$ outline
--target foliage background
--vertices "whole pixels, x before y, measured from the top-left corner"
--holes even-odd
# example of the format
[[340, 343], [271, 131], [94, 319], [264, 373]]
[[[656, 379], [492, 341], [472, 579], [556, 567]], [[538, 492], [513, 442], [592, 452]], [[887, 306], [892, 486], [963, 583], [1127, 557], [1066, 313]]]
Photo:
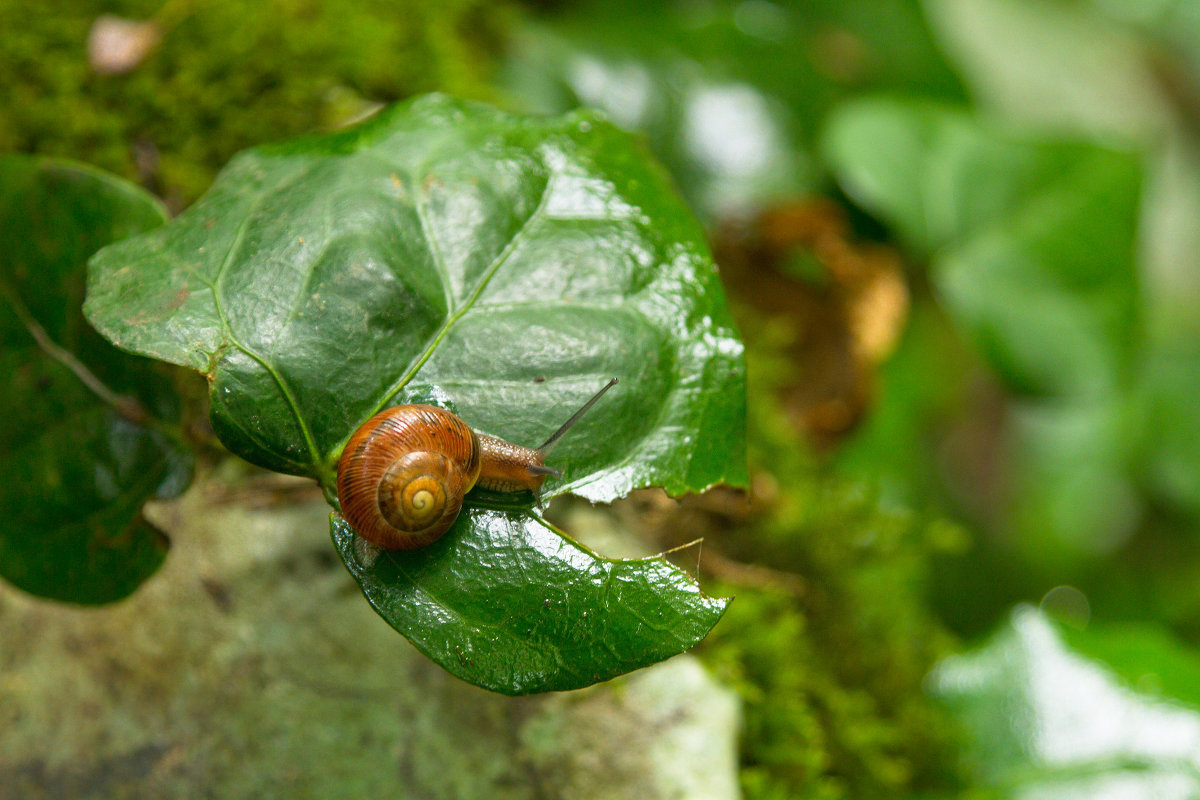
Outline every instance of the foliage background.
[[[143, 183], [177, 211], [192, 202], [238, 149], [340, 124], [381, 103], [436, 89], [520, 110], [559, 111], [581, 104], [604, 108], [617, 123], [642, 132], [707, 227], [748, 346], [751, 500], [723, 491], [675, 505], [641, 494], [612, 512], [659, 550], [705, 535], [699, 566], [705, 584], [738, 597], [699, 655], [744, 700], [740, 779], [746, 797], [1038, 796], [1146, 796], [1151, 787], [1194, 793], [1200, 753], [1155, 749], [1156, 712], [1191, 731], [1200, 724], [1190, 683], [1200, 629], [1200, 418], [1193, 401], [1200, 387], [1200, 156], [1200, 4], [1183, 2], [984, 0], [630, 3], [337, 2], [333, 0], [105, 2], [0, 3], [0, 150], [78, 158]], [[127, 75], [100, 75], [87, 64], [87, 33], [100, 13], [155, 21], [163, 40]], [[1078, 733], [1050, 723], [1089, 712], [1092, 728], [1121, 725], [1127, 737], [1082, 750]], [[1063, 675], [1091, 693], [1041, 695], [1035, 688]]]

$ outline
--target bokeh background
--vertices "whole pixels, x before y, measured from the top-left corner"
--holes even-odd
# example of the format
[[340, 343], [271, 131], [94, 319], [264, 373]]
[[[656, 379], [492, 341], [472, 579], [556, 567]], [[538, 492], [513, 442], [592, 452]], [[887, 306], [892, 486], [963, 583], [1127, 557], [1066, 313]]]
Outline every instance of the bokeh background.
[[[478, 2], [474, 0], [0, 1], [0, 151], [66, 156], [134, 179], [179, 211], [200, 195], [230, 156], [248, 146], [345, 124], [390, 101], [438, 90], [530, 113], [594, 106], [645, 140], [705, 225], [747, 347], [751, 486], [673, 501], [649, 491], [605, 511], [565, 503], [554, 510], [571, 530], [594, 531], [602, 551], [661, 552], [704, 536], [704, 545], [674, 554], [709, 590], [738, 598], [677, 684], [702, 687], [658, 716], [643, 684], [530, 702], [481, 697], [422, 665], [360, 602], [322, 538], [319, 497], [241, 466], [215, 462], [202, 485], [161, 516], [269, 530], [293, 513], [318, 533], [267, 533], [250, 560], [222, 555], [214, 533], [196, 533], [161, 574], [124, 606], [91, 613], [39, 603], [6, 588], [0, 604], [0, 781], [34, 796], [137, 796], [151, 786], [197, 796], [266, 796], [283, 784], [303, 796], [499, 797], [658, 797], [841, 798], [905, 797], [1190, 798], [1200, 793], [1200, 1], [1142, 0], [767, 0], [664, 2]], [[648, 747], [621, 726], [642, 713], [680, 748], [638, 760]], [[348, 656], [402, 663], [414, 686], [396, 688], [394, 668], [337, 666]], [[702, 710], [709, 722], [692, 740], [661, 720]], [[302, 578], [331, 616], [303, 606]], [[481, 729], [490, 743], [462, 746], [464, 735]], [[614, 734], [580, 740], [577, 724]]]

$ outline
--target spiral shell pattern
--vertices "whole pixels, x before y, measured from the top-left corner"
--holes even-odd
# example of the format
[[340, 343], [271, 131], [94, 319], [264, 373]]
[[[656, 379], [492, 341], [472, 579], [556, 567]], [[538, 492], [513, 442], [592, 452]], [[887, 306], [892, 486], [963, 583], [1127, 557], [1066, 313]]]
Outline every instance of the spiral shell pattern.
[[339, 461], [337, 485], [342, 514], [360, 536], [386, 549], [415, 549], [430, 544], [449, 530], [461, 508], [463, 495], [474, 486], [480, 471], [480, 446], [477, 436], [456, 414], [428, 405], [402, 405], [382, 411], [362, 425], [349, 440]]

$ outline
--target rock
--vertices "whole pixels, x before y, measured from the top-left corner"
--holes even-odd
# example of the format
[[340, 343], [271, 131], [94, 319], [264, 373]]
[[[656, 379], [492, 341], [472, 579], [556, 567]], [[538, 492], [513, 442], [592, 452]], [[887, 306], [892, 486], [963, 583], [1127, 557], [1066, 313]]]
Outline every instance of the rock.
[[207, 476], [181, 498], [149, 509], [151, 520], [170, 533], [173, 545], [164, 568], [129, 600], [104, 608], [79, 608], [38, 600], [0, 585], [0, 797], [404, 797], [513, 800], [528, 798], [735, 798], [738, 704], [730, 691], [718, 685], [692, 656], [682, 656], [610, 683], [577, 692], [514, 699], [492, 694], [461, 682], [424, 658], [370, 609], [333, 550], [328, 537], [328, 506], [301, 482], [265, 491]]

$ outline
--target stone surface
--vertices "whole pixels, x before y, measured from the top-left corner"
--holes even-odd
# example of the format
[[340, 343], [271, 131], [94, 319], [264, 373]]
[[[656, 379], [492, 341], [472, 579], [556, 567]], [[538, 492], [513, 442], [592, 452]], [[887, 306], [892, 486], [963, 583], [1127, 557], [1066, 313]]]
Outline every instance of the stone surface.
[[202, 478], [184, 498], [152, 509], [152, 520], [170, 532], [174, 546], [163, 569], [129, 600], [106, 608], [84, 609], [36, 600], [0, 585], [0, 798], [247, 797], [333, 798], [365, 796], [513, 800], [528, 798], [735, 798], [738, 706], [733, 694], [713, 681], [694, 658], [685, 655], [613, 682], [577, 692], [513, 699], [491, 694], [453, 678], [419, 654], [372, 612], [331, 548], [325, 503], [304, 484], [272, 477]]

